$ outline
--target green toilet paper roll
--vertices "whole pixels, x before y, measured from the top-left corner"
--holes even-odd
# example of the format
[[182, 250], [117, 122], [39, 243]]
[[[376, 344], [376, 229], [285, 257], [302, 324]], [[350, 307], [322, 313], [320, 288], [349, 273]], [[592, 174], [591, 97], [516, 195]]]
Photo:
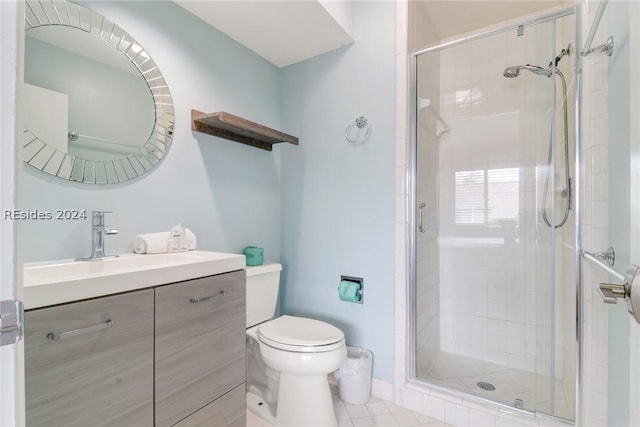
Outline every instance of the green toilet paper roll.
[[244, 248], [243, 252], [246, 257], [246, 266], [255, 266], [262, 265], [263, 261], [264, 251], [262, 247], [250, 246]]
[[360, 303], [361, 299], [361, 292], [360, 294], [361, 286], [359, 283], [351, 281], [346, 280], [342, 280], [339, 287], [339, 299], [344, 301]]

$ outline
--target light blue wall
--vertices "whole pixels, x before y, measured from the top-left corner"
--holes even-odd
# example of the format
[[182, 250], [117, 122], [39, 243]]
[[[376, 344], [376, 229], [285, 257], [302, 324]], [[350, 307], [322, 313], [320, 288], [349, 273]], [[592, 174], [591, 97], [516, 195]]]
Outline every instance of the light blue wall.
[[[108, 222], [119, 229], [119, 235], [107, 237], [108, 252], [130, 252], [137, 233], [165, 230], [180, 222], [197, 233], [201, 249], [237, 252], [250, 243], [265, 246], [265, 260], [281, 260], [285, 267], [282, 284], [282, 312], [329, 320], [346, 331], [348, 344], [366, 347], [374, 352], [374, 377], [393, 383], [393, 275], [395, 100], [395, 4], [391, 2], [355, 2], [355, 41], [353, 45], [280, 70], [170, 2], [90, 2], [86, 3], [127, 29], [153, 57], [169, 83], [175, 103], [176, 125], [173, 147], [161, 165], [146, 176], [126, 184], [98, 187], [66, 182], [26, 168], [24, 180], [24, 208], [50, 211], [61, 208], [114, 210]], [[299, 147], [281, 144], [273, 153], [201, 134], [193, 134], [190, 129], [190, 109], [205, 111], [227, 111], [301, 137]], [[25, 261], [60, 259], [89, 255], [90, 221], [34, 221], [23, 224]], [[341, 274], [364, 277], [366, 297], [363, 305], [339, 302], [337, 290]], [[359, 115], [366, 115], [374, 129], [366, 144], [350, 145], [344, 140], [344, 128]]]
[[[176, 111], [175, 137], [168, 155], [158, 168], [137, 180], [121, 185], [92, 186], [62, 181], [26, 167], [23, 182], [23, 208], [50, 211], [68, 208], [114, 210], [107, 223], [119, 229], [119, 235], [107, 236], [106, 249], [110, 253], [132, 252], [135, 234], [166, 230], [178, 223], [190, 228], [197, 234], [200, 249], [238, 252], [249, 243], [264, 246], [266, 260], [278, 260], [280, 256], [280, 180], [277, 154], [190, 131], [190, 110], [194, 108], [205, 112], [226, 111], [280, 129], [280, 70], [170, 1], [91, 2], [87, 5], [121, 25], [149, 52], [163, 73], [171, 89]], [[84, 221], [25, 221], [23, 228], [25, 261], [46, 260], [87, 256], [90, 251], [90, 220]]]
[[[355, 43], [348, 47], [287, 67], [283, 73], [283, 95], [282, 122], [285, 129], [300, 137], [300, 147], [282, 147], [282, 260], [284, 267], [282, 310], [286, 313], [311, 316], [332, 322], [346, 331], [348, 344], [369, 348], [374, 354], [374, 377], [393, 383], [393, 274], [395, 102], [395, 4], [391, 2], [355, 2]], [[342, 274], [365, 278], [365, 296], [363, 305], [339, 301], [337, 288]], [[367, 116], [373, 130], [370, 138], [365, 144], [351, 145], [344, 138], [345, 127], [359, 115]]]

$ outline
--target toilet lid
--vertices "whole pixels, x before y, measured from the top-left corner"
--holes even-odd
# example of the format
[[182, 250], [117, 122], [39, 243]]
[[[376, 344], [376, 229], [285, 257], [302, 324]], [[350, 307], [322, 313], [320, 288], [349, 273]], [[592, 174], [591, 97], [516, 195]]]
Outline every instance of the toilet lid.
[[261, 325], [258, 328], [258, 338], [269, 344], [281, 344], [285, 346], [304, 347], [328, 346], [338, 343], [344, 339], [344, 333], [339, 329], [327, 323], [312, 319], [290, 316], [285, 315]]

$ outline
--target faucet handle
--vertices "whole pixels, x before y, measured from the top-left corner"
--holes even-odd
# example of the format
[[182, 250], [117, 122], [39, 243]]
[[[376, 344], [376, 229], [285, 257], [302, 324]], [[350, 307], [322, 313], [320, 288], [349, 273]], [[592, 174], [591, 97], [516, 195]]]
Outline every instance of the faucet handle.
[[105, 229], [105, 234], [108, 235], [113, 235], [118, 234], [118, 230], [116, 229], [107, 229], [106, 231]]
[[107, 211], [93, 210], [92, 213], [93, 226], [104, 226], [104, 214], [111, 213], [113, 213], [113, 211]]

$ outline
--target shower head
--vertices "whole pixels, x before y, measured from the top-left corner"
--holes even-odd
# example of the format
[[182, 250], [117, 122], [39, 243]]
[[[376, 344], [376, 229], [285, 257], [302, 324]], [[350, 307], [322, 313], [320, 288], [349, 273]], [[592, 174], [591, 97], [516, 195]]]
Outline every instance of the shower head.
[[510, 66], [505, 69], [503, 73], [504, 77], [509, 78], [515, 78], [519, 76], [520, 72], [520, 67], [516, 66]]
[[552, 70], [543, 68], [538, 66], [528, 64], [526, 65], [509, 66], [505, 69], [503, 73], [504, 77], [510, 78], [514, 78], [519, 76], [521, 70], [526, 70], [535, 74], [542, 75], [549, 77], [552, 75]]

